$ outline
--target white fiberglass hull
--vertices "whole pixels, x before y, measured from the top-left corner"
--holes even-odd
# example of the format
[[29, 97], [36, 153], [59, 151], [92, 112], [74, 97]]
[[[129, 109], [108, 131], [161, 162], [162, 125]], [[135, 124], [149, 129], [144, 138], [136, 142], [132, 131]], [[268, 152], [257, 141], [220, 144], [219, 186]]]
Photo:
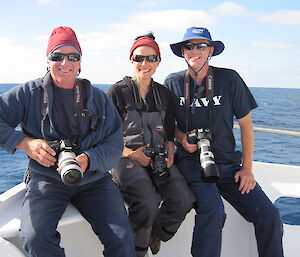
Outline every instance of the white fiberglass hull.
[[[66, 257], [91, 257], [102, 256], [103, 247], [91, 229], [90, 225], [86, 222], [75, 208], [70, 205], [66, 211], [59, 225], [58, 229], [62, 237], [61, 246], [65, 248]], [[26, 256], [22, 249], [21, 242], [18, 236], [18, 231], [20, 223], [20, 214], [21, 204], [24, 193], [24, 185], [22, 183], [0, 195], [0, 257], [22, 257]], [[300, 198], [300, 167], [294, 166], [283, 165], [254, 162], [254, 171], [256, 179], [273, 203], [279, 197], [283, 196]], [[223, 232], [222, 257], [258, 257], [256, 244], [253, 226], [242, 218], [226, 201], [224, 201], [227, 217]], [[170, 241], [163, 243], [157, 257], [186, 257], [191, 256], [190, 251], [191, 242], [194, 220], [194, 211], [191, 211], [174, 237]], [[298, 250], [298, 243], [300, 236], [300, 225], [284, 225], [284, 236], [283, 240], [285, 257], [294, 257], [299, 255]], [[149, 250], [148, 256], [152, 256]]]

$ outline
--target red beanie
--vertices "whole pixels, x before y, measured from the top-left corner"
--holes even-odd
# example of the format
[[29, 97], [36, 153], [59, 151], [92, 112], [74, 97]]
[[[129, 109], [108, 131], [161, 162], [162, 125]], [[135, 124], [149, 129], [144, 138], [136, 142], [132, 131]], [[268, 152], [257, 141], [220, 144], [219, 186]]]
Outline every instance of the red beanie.
[[49, 38], [48, 45], [46, 53], [46, 57], [47, 56], [55, 50], [60, 47], [65, 46], [72, 46], [77, 49], [80, 54], [82, 54], [81, 48], [76, 36], [75, 32], [70, 28], [68, 27], [56, 27], [52, 32], [52, 33]]
[[161, 57], [159, 47], [155, 40], [152, 39], [148, 37], [142, 37], [138, 39], [133, 43], [133, 44], [130, 50], [130, 54], [129, 58], [130, 60], [133, 54], [133, 52], [137, 47], [144, 46], [148, 46], [154, 49], [156, 53], [159, 57], [161, 60]]

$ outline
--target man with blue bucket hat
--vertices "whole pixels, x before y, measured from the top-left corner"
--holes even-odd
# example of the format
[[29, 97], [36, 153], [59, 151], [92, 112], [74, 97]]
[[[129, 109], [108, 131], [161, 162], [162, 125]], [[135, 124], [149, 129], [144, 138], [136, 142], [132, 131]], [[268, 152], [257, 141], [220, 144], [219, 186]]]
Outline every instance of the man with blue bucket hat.
[[[182, 41], [170, 45], [174, 54], [186, 61], [188, 69], [170, 74], [165, 80], [164, 85], [171, 90], [176, 106], [176, 112], [177, 128], [175, 134], [177, 142], [177, 151], [175, 157], [175, 163], [189, 184], [197, 199], [195, 206], [196, 213], [191, 252], [193, 257], [219, 257], [221, 253], [222, 230], [226, 216], [221, 196], [227, 201], [248, 221], [254, 224], [259, 256], [264, 257], [283, 257], [282, 240], [282, 224], [278, 210], [273, 205], [256, 181], [252, 172], [252, 166], [254, 146], [254, 137], [252, 120], [250, 111], [257, 107], [257, 103], [245, 83], [236, 71], [228, 69], [210, 66], [209, 61], [212, 56], [216, 56], [224, 51], [224, 44], [220, 41], [213, 41], [207, 28], [197, 27], [191, 27], [186, 30]], [[236, 143], [233, 132], [234, 117], [236, 118], [241, 129], [242, 152], [235, 150]]]

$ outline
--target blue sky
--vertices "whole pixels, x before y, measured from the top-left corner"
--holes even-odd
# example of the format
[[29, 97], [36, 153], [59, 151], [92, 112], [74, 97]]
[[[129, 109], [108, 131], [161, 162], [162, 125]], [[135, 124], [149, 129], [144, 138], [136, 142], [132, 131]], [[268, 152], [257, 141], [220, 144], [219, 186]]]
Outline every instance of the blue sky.
[[128, 56], [129, 49], [135, 37], [149, 31], [153, 31], [160, 46], [162, 54], [162, 61], [154, 77], [161, 84], [170, 72], [178, 71], [187, 68], [184, 60], [175, 56], [170, 49], [169, 44], [181, 41], [186, 28], [192, 26], [204, 26], [210, 30], [213, 40], [221, 40], [225, 45], [225, 51], [220, 55], [212, 58], [210, 65], [235, 69], [250, 87], [269, 87], [300, 88], [300, 0], [242, 0], [238, 1], [198, 0], [141, 0], [137, 1], [123, 0], [118, 1], [86, 0], [77, 1], [67, 0], [2, 0], [0, 12], [0, 39], [1, 59], [0, 66], [1, 72], [0, 83], [22, 83], [42, 76], [46, 71], [46, 58], [45, 54], [48, 37], [55, 26], [69, 26], [74, 29], [79, 39], [83, 52], [82, 70], [81, 77], [88, 78], [92, 83], [103, 84], [110, 84], [116, 82], [126, 75], [132, 75], [132, 69]]

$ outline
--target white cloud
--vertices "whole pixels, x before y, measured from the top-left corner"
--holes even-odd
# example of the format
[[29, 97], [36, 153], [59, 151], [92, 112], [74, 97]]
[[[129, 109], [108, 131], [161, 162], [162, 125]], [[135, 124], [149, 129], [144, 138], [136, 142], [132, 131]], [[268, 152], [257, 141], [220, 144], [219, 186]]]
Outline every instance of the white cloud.
[[55, 0], [37, 0], [37, 4], [39, 5], [48, 6], [46, 5], [60, 6], [61, 4], [59, 1]]
[[40, 41], [47, 41], [49, 37], [49, 35], [40, 35], [42, 36], [38, 36], [34, 38], [35, 40]]
[[[100, 54], [103, 52], [118, 50], [122, 44], [124, 38], [119, 38], [117, 34], [106, 33], [100, 32], [94, 32], [90, 33], [80, 34], [78, 36], [78, 40], [79, 40], [84, 52], [86, 52], [90, 55], [95, 54]], [[86, 51], [83, 49], [87, 49]]]
[[11, 39], [3, 37], [0, 37], [0, 46], [3, 45], [7, 45], [11, 43], [13, 41]]
[[[162, 57], [162, 61], [157, 71], [154, 76], [155, 80], [162, 83], [164, 79], [169, 73], [181, 70], [186, 68], [186, 64], [183, 59], [175, 56], [170, 50], [169, 44], [177, 41], [181, 39], [186, 28], [190, 26], [204, 26], [214, 30], [217, 23], [217, 16], [212, 12], [206, 12], [199, 10], [190, 10], [182, 9], [180, 10], [167, 10], [155, 12], [141, 12], [133, 13], [129, 16], [124, 18], [123, 22], [107, 24], [100, 30], [87, 33], [77, 33], [83, 51], [82, 70], [81, 77], [89, 79], [93, 83], [110, 84], [116, 82], [126, 75], [133, 75], [133, 71], [129, 59], [129, 49], [135, 37], [150, 30], [154, 32], [161, 49]], [[23, 82], [43, 76], [46, 71], [46, 65], [45, 50], [49, 35], [42, 35], [33, 39], [41, 46], [39, 49], [30, 48], [22, 46], [19, 41], [14, 41], [8, 38], [0, 37], [0, 48], [2, 51], [2, 56], [5, 61], [0, 63], [0, 69], [6, 71], [2, 74], [0, 83], [12, 83]], [[236, 69], [249, 84], [251, 86], [255, 85], [257, 78], [257, 70], [266, 70], [269, 64], [271, 71], [267, 74], [274, 74], [272, 63], [268, 63], [268, 51], [257, 51], [257, 49], [286, 49], [291, 48], [296, 49], [300, 42], [291, 43], [275, 43], [268, 39], [270, 42], [253, 41], [251, 45], [254, 49], [244, 49], [238, 52], [235, 49], [230, 51], [230, 47], [227, 48], [228, 51], [216, 58], [212, 58], [211, 64], [214, 65]], [[263, 84], [281, 85], [274, 75], [274, 84], [269, 81]], [[294, 58], [287, 61], [290, 67], [300, 67], [292, 64], [295, 63]], [[261, 61], [253, 62], [253, 54], [257, 54]], [[292, 82], [299, 85], [299, 77]], [[260, 62], [260, 66], [256, 65]], [[223, 14], [228, 13], [224, 11]]]
[[243, 6], [236, 3], [235, 2], [227, 1], [228, 2], [224, 2], [217, 6], [216, 8], [212, 9], [212, 13], [216, 14], [215, 15], [227, 17], [246, 17], [255, 15], [255, 13], [248, 10], [244, 7]]
[[295, 48], [300, 46], [300, 43], [298, 42], [267, 42], [253, 41], [251, 44], [252, 47], [256, 48], [265, 49], [280, 50], [291, 49], [295, 49]]
[[137, 30], [142, 31], [154, 29], [160, 29], [175, 30], [180, 31], [187, 28], [187, 27], [194, 26], [198, 24], [204, 26], [213, 26], [216, 22], [214, 16], [210, 15], [204, 11], [198, 10], [187, 10], [181, 9], [179, 10], [169, 10], [154, 12], [139, 12], [129, 17], [128, 21], [123, 23], [115, 23], [108, 26], [112, 29], [119, 30], [119, 32], [121, 27], [123, 34], [128, 32], [132, 32], [132, 28], [135, 34]]
[[281, 10], [277, 11], [268, 15], [261, 16], [257, 18], [258, 21], [264, 23], [274, 24], [276, 25], [295, 26], [299, 26], [300, 24], [300, 11], [294, 10]]
[[8, 38], [0, 38], [0, 44], [1, 54], [2, 60], [7, 60], [4, 62], [0, 62], [0, 70], [4, 71], [1, 76], [1, 83], [21, 83], [40, 76], [46, 72], [46, 59], [44, 51], [32, 48], [26, 48], [17, 44], [17, 43], [12, 40]]
[[157, 6], [161, 6], [166, 4], [170, 2], [170, 0], [146, 0], [148, 1], [143, 1], [138, 3], [138, 6], [141, 8], [151, 8]]
[[[129, 50], [133, 42], [135, 37], [149, 31], [153, 31], [157, 37], [157, 41], [160, 46], [163, 60], [157, 72], [154, 77], [158, 81], [162, 83], [165, 77], [169, 74], [170, 70], [179, 70], [185, 68], [185, 63], [176, 57], [176, 62], [169, 60], [174, 57], [170, 50], [169, 43], [182, 38], [183, 32], [188, 27], [198, 25], [212, 27], [216, 24], [215, 17], [206, 13], [206, 12], [194, 10], [165, 10], [167, 11], [149, 12], [138, 12], [128, 17], [125, 22], [108, 24], [103, 31], [78, 35], [83, 50], [84, 56], [82, 66], [82, 76], [89, 78], [95, 83], [112, 83], [122, 78], [123, 76], [132, 74], [132, 68], [129, 61]], [[101, 66], [101, 70], [99, 72], [99, 66]], [[167, 37], [163, 38], [165, 34]]]
[[[161, 34], [170, 34], [166, 31], [183, 31], [188, 27], [198, 25], [210, 27], [214, 26], [216, 22], [214, 16], [207, 14], [206, 12], [194, 10], [165, 10], [167, 11], [149, 12], [139, 12], [132, 14], [125, 22], [107, 24], [102, 31], [81, 34], [77, 34], [78, 37], [83, 49], [83, 52], [92, 55], [97, 55], [118, 50], [120, 51], [124, 48], [126, 53], [127, 53], [135, 37], [146, 32], [153, 31], [156, 35], [158, 31], [165, 31]], [[47, 42], [49, 35], [41, 35], [43, 36], [36, 37], [35, 40]], [[182, 35], [176, 33], [176, 38], [180, 38]]]
[[[77, 35], [82, 46], [83, 54], [88, 53], [88, 55], [104, 55], [109, 53], [114, 56], [114, 52], [126, 53], [126, 56], [135, 37], [146, 32], [153, 31], [156, 36], [161, 32], [161, 36], [157, 38], [158, 42], [162, 44], [162, 36], [171, 34], [177, 39], [181, 38], [182, 34], [181, 33], [183, 31], [188, 27], [196, 25], [207, 26], [211, 27], [215, 25], [216, 22], [214, 17], [202, 11], [192, 10], [165, 10], [167, 11], [149, 12], [137, 12], [128, 17], [128, 19], [123, 22], [107, 24], [102, 31], [91, 32]], [[37, 40], [46, 42], [48, 40], [48, 36], [43, 35], [35, 38]], [[173, 33], [171, 32], [175, 30], [180, 31], [180, 33]], [[169, 35], [167, 40], [173, 40]]]

